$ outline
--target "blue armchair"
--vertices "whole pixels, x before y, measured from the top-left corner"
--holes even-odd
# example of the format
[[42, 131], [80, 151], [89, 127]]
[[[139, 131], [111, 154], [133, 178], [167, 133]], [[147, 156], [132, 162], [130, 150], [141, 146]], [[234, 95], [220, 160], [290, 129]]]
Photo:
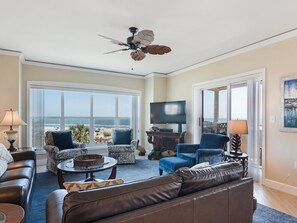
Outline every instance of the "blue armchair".
[[177, 157], [181, 158], [190, 162], [194, 165], [200, 163], [204, 162], [208, 162], [211, 164], [219, 162], [221, 162], [223, 158], [224, 148], [226, 144], [229, 140], [229, 137], [225, 135], [219, 134], [212, 134], [206, 133], [201, 136], [200, 144], [177, 144], [176, 148], [177, 150]]

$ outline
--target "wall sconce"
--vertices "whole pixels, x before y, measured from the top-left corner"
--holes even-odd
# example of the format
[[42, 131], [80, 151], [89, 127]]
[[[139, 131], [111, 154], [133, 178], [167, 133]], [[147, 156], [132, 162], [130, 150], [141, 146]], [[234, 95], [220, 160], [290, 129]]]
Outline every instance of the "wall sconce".
[[2, 126], [10, 126], [10, 129], [6, 131], [5, 132], [5, 139], [10, 143], [10, 147], [7, 149], [11, 152], [13, 152], [17, 150], [17, 148], [13, 146], [13, 144], [16, 140], [18, 131], [14, 130], [13, 131], [13, 126], [17, 126], [26, 125], [26, 123], [19, 117], [18, 112], [18, 111], [10, 109], [11, 110], [6, 110], [5, 116], [4, 117], [0, 124]]

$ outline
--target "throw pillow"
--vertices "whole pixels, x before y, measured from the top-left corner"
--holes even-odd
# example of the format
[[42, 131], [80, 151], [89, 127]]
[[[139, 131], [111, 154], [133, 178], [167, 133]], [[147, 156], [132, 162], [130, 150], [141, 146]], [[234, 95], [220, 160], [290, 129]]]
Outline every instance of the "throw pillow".
[[123, 144], [130, 144], [132, 140], [132, 129], [113, 129], [112, 134], [113, 143], [114, 145]]
[[204, 163], [200, 163], [195, 165], [190, 168], [191, 169], [197, 169], [207, 167], [209, 166], [209, 162], [202, 162]]
[[74, 147], [72, 137], [72, 132], [70, 131], [55, 131], [57, 132], [52, 132], [52, 134], [55, 146], [56, 146], [61, 150], [69, 149]]
[[63, 184], [65, 188], [68, 192], [79, 190], [91, 189], [103, 187], [120, 184], [124, 183], [125, 182], [121, 179], [114, 179], [110, 180], [99, 181], [81, 182], [64, 182]]
[[13, 158], [10, 153], [4, 145], [0, 143], [0, 160], [4, 160], [5, 162], [9, 163], [14, 161]]
[[2, 176], [7, 169], [7, 162], [3, 160], [0, 160], [0, 178]]

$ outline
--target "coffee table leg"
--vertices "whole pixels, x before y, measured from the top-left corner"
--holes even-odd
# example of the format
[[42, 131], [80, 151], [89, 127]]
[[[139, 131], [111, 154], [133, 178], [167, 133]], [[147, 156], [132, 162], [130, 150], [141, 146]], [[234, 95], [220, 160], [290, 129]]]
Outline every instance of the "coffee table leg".
[[63, 177], [62, 171], [59, 169], [58, 168], [57, 173], [59, 186], [61, 189], [65, 189], [65, 186], [64, 188], [63, 184], [65, 181]]
[[115, 179], [116, 177], [116, 172], [117, 166], [115, 165], [112, 169], [112, 171], [109, 177], [109, 179]]

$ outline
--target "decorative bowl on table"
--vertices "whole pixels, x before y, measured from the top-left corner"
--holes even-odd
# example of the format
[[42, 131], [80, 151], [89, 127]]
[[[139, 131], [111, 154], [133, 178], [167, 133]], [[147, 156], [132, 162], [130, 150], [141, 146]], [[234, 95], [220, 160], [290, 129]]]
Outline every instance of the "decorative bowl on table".
[[90, 167], [103, 165], [104, 161], [104, 157], [102, 155], [94, 154], [88, 154], [86, 155], [81, 155], [77, 156], [73, 159], [74, 167], [77, 168], [86, 168]]

